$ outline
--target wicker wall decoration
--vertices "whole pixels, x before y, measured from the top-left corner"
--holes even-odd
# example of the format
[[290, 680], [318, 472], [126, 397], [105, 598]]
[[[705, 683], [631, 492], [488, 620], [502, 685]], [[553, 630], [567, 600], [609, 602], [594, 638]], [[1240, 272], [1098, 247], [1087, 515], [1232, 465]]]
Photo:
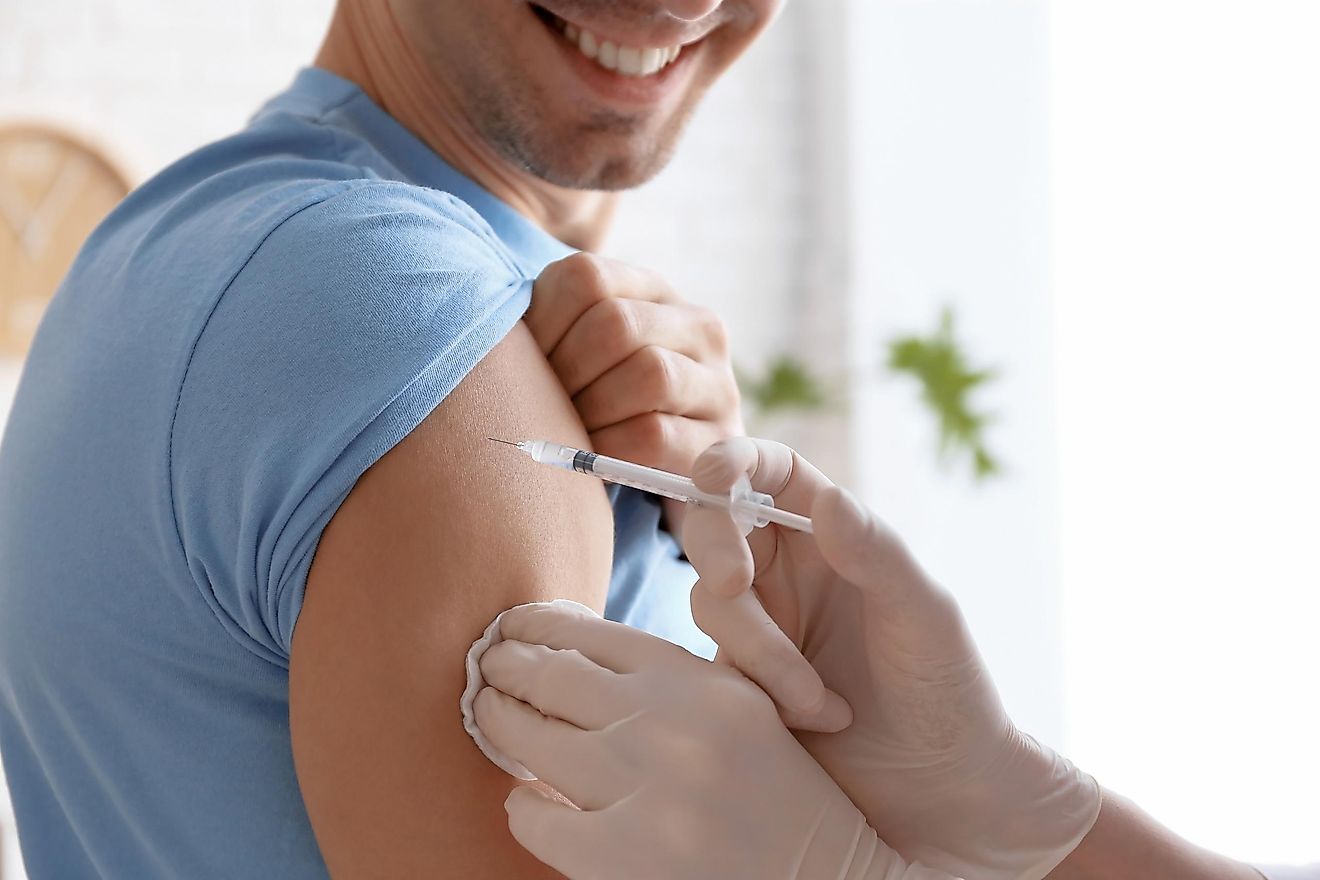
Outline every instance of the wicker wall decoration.
[[28, 348], [44, 308], [68, 270], [86, 237], [130, 189], [126, 176], [96, 148], [81, 139], [59, 129], [42, 125], [0, 125], [0, 357], [22, 357]]

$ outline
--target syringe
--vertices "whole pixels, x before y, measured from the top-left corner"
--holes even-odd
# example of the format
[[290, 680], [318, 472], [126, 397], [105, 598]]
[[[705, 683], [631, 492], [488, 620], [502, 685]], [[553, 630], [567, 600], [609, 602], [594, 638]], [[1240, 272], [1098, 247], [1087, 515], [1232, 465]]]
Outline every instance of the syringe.
[[511, 441], [490, 437], [489, 440], [516, 447], [539, 463], [594, 476], [607, 482], [619, 484], [680, 501], [727, 510], [747, 533], [752, 526], [763, 527], [771, 522], [810, 534], [812, 530], [811, 518], [775, 508], [773, 496], [753, 490], [744, 475], [727, 496], [703, 492], [688, 477], [544, 440]]

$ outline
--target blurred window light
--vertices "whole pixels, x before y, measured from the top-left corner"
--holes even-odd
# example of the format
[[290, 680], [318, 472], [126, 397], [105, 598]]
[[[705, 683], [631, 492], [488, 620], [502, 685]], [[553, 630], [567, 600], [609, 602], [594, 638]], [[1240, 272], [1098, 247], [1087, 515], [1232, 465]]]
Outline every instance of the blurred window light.
[[1320, 416], [1316, 386], [1320, 375], [1320, 75], [1320, 4], [1307, 0], [1108, 0], [1052, 4], [1053, 211], [1069, 750], [1080, 764], [1195, 842], [1243, 858], [1277, 862], [1320, 858], [1320, 686], [1320, 562]]

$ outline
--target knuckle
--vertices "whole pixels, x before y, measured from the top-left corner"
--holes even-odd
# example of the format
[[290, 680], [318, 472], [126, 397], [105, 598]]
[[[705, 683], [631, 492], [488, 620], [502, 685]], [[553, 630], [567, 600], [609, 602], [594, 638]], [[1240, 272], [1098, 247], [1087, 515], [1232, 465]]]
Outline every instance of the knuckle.
[[558, 691], [573, 687], [577, 673], [581, 667], [575, 660], [582, 657], [576, 650], [547, 650], [533, 673], [539, 693]]
[[736, 719], [776, 712], [773, 703], [768, 695], [752, 681], [734, 669], [724, 668], [721, 674], [708, 676], [694, 698], [705, 712], [714, 713], [720, 717]]
[[677, 293], [666, 277], [656, 269], [646, 266], [631, 264], [631, 268], [646, 282], [648, 286], [658, 291], [662, 291], [666, 299], [679, 303], [686, 302]]
[[943, 585], [926, 580], [923, 575], [922, 582], [918, 589], [925, 594], [934, 613], [948, 625], [961, 630], [966, 629], [962, 611], [955, 595]]
[[725, 354], [728, 350], [729, 342], [727, 327], [721, 317], [712, 309], [702, 307], [698, 309], [697, 326], [701, 333], [703, 339], [709, 349], [721, 355]]
[[619, 298], [609, 298], [600, 302], [594, 307], [600, 324], [599, 337], [596, 341], [616, 350], [625, 348], [640, 337], [640, 324], [636, 310], [631, 301]]
[[556, 651], [556, 664], [562, 674], [570, 674], [588, 668], [590, 661], [581, 651], [575, 648]]
[[487, 736], [492, 734], [496, 726], [496, 717], [499, 705], [496, 688], [488, 686], [479, 691], [473, 702], [473, 711], [478, 725]]
[[722, 381], [724, 401], [726, 408], [736, 411], [741, 404], [742, 400], [741, 392], [736, 377], [731, 368], [726, 368], [723, 372], [723, 383]]
[[525, 700], [543, 665], [543, 647], [536, 645], [505, 641], [492, 646], [485, 652], [479, 664], [482, 676], [488, 685], [516, 699]]
[[672, 435], [672, 429], [668, 418], [657, 412], [650, 412], [637, 417], [634, 430], [636, 446], [640, 453], [654, 459], [662, 455], [670, 446]]
[[508, 655], [512, 642], [501, 641], [488, 647], [478, 661], [478, 666], [484, 679], [488, 681], [499, 675], [504, 661], [508, 659]]
[[678, 366], [675, 361], [673, 353], [657, 345], [648, 345], [642, 350], [644, 386], [655, 402], [660, 405], [675, 404], [680, 399], [681, 383]]
[[609, 297], [606, 266], [602, 257], [586, 252], [578, 252], [567, 257], [555, 264], [557, 271], [555, 277], [555, 283], [570, 288], [589, 301], [597, 301]]
[[502, 629], [506, 637], [516, 637], [519, 641], [543, 644], [554, 637], [567, 623], [571, 617], [570, 613], [561, 607], [550, 603], [541, 603], [512, 611], [508, 614], [518, 614], [516, 634]]

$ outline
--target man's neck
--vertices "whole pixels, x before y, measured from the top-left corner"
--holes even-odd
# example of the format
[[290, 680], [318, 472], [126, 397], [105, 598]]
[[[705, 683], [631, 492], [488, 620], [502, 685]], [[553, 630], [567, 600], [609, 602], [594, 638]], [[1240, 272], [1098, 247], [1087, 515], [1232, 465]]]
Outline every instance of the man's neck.
[[315, 65], [356, 83], [368, 96], [451, 165], [554, 236], [571, 245], [587, 250], [597, 249], [604, 237], [617, 199], [614, 193], [566, 189], [549, 183], [516, 166], [484, 140], [461, 109], [461, 103], [448, 83], [424, 64], [399, 27], [389, 3], [340, 0]]

